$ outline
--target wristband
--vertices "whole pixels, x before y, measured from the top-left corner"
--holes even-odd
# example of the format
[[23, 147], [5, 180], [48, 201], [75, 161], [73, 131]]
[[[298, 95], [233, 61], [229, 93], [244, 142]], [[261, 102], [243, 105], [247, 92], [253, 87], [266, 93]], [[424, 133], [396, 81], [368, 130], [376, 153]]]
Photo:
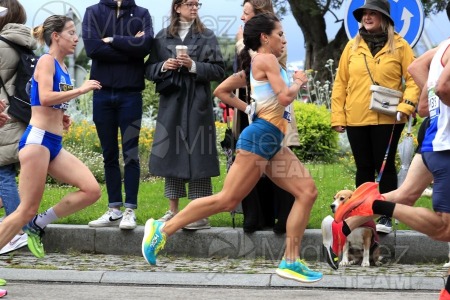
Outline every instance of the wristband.
[[245, 108], [245, 112], [248, 116], [251, 112], [251, 105], [247, 105], [247, 107]]

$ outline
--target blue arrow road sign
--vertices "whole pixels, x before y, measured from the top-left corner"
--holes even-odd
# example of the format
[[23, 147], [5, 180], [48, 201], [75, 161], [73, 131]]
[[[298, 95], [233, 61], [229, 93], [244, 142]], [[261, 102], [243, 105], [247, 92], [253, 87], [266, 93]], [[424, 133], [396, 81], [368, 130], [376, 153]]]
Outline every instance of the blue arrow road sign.
[[[418, 41], [422, 33], [424, 25], [424, 13], [422, 4], [420, 0], [389, 0], [390, 4], [390, 13], [391, 17], [394, 21], [395, 31], [405, 38], [406, 41], [413, 47]], [[356, 35], [359, 29], [359, 24], [355, 19], [353, 15], [354, 10], [364, 5], [365, 1], [363, 0], [350, 0], [349, 3], [344, 22], [347, 35], [350, 39]]]

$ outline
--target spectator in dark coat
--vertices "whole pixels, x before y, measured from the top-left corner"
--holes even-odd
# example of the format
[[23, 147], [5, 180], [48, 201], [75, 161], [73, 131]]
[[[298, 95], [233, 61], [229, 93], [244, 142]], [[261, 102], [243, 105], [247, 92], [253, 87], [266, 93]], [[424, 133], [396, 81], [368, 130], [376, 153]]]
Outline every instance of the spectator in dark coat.
[[[146, 77], [158, 84], [165, 77], [174, 76], [183, 76], [181, 89], [171, 89], [168, 93], [160, 93], [160, 101], [154, 140], [149, 164], [150, 172], [154, 175], [165, 177], [165, 195], [170, 201], [169, 210], [161, 219], [166, 221], [173, 217], [178, 211], [179, 198], [186, 197], [185, 183], [189, 183], [188, 199], [192, 200], [212, 194], [211, 177], [220, 175], [216, 142], [216, 135], [214, 121], [213, 104], [210, 85], [211, 81], [221, 81], [224, 76], [224, 64], [217, 39], [213, 32], [205, 27], [198, 16], [198, 11], [201, 5], [198, 1], [173, 0], [171, 6], [170, 25], [162, 30], [156, 35], [146, 70]], [[210, 228], [209, 222], [206, 218], [185, 227], [185, 229], [195, 230]], [[187, 46], [187, 54], [176, 55], [176, 45]]]

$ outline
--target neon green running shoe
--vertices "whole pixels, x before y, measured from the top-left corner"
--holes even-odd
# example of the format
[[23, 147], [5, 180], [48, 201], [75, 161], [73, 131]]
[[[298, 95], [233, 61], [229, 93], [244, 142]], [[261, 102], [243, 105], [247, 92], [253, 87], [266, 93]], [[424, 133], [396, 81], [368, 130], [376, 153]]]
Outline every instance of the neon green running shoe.
[[158, 252], [163, 249], [166, 242], [166, 235], [161, 230], [164, 225], [164, 222], [153, 220], [155, 219], [150, 219], [145, 223], [144, 236], [142, 243], [142, 253], [145, 259], [148, 263], [152, 265], [156, 265], [156, 260]]
[[323, 276], [323, 274], [319, 272], [311, 271], [303, 260], [297, 259], [293, 264], [288, 264], [284, 258], [283, 258], [276, 272], [280, 277], [287, 279], [295, 280], [304, 283], [312, 283], [321, 280]]
[[0, 286], [5, 286], [7, 282], [5, 281], [7, 280], [1, 279], [0, 280]]
[[27, 233], [28, 237], [28, 247], [29, 249], [35, 257], [39, 258], [43, 258], [45, 255], [44, 247], [42, 242], [42, 238], [44, 235], [44, 229], [40, 228], [35, 222], [36, 216], [35, 216], [32, 221], [29, 222], [25, 230], [23, 230]]

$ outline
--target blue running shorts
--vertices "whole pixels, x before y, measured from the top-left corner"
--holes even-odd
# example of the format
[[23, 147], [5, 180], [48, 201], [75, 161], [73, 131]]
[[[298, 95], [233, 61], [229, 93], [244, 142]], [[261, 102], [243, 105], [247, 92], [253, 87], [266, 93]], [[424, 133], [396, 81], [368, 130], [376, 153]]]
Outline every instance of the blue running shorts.
[[252, 123], [243, 130], [239, 137], [236, 147], [237, 150], [241, 149], [258, 155], [262, 157], [267, 160], [271, 160], [275, 155], [281, 148], [281, 144], [284, 137], [284, 135], [276, 126], [269, 122], [260, 118], [256, 118]]
[[449, 194], [450, 190], [449, 186], [450, 178], [450, 150], [445, 151], [427, 152], [422, 152], [422, 156], [424, 164], [432, 174], [434, 179], [432, 201], [434, 211], [439, 212], [446, 213], [450, 213], [450, 201]]
[[32, 144], [36, 144], [45, 146], [49, 150], [50, 154], [50, 161], [52, 161], [59, 153], [62, 148], [62, 136], [57, 135], [38, 128], [31, 125], [29, 125], [26, 129], [19, 142], [19, 151], [27, 145]]

